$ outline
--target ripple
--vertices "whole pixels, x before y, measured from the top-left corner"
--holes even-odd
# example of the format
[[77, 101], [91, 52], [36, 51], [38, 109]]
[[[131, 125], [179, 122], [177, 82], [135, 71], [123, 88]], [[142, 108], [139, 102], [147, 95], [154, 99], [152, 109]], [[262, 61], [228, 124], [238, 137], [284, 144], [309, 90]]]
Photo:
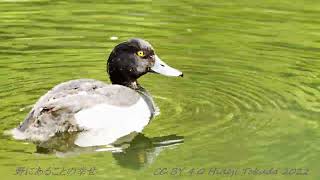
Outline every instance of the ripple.
[[[198, 2], [177, 1], [163, 2], [133, 1], [129, 6], [118, 1], [92, 3], [88, 1], [74, 2], [9, 2], [1, 1], [0, 14], [2, 18], [0, 34], [1, 43], [0, 78], [1, 117], [2, 129], [9, 129], [17, 125], [25, 115], [26, 111], [18, 111], [33, 103], [43, 94], [56, 84], [70, 79], [83, 78], [92, 78], [105, 80], [105, 60], [114, 45], [131, 37], [147, 38], [156, 48], [158, 54], [172, 66], [182, 70], [186, 76], [182, 79], [174, 79], [151, 75], [144, 76], [140, 82], [153, 96], [161, 112], [145, 129], [144, 133], [150, 137], [176, 134], [185, 136], [185, 143], [173, 150], [167, 152], [158, 157], [157, 162], [165, 167], [173, 164], [177, 166], [236, 166], [289, 166], [296, 164], [307, 167], [316, 167], [319, 148], [319, 123], [320, 95], [319, 52], [318, 11], [314, 9], [314, 3], [281, 1], [260, 3], [256, 2]], [[1, 157], [11, 157], [25, 159], [14, 155], [23, 154], [21, 145], [11, 144], [5, 139], [4, 145], [10, 147], [6, 152], [0, 152]], [[91, 158], [80, 157], [77, 162], [90, 161]], [[105, 166], [105, 161], [93, 159], [95, 163]], [[106, 167], [116, 169], [115, 162]]]

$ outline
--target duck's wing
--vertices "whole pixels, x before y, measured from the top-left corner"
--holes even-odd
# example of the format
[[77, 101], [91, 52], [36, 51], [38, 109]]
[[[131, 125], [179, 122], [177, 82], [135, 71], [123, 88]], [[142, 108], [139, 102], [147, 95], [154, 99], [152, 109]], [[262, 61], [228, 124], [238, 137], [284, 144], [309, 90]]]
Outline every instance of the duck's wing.
[[68, 95], [75, 94], [76, 94], [83, 90], [92, 88], [92, 89], [103, 86], [104, 84], [103, 82], [91, 79], [80, 79], [76, 80], [73, 80], [65, 82], [59, 84], [54, 87], [44, 95], [36, 102], [31, 110], [26, 117], [23, 122], [18, 128], [21, 131], [23, 131], [30, 126], [41, 113], [42, 111], [47, 109], [49, 103], [53, 100], [62, 98]]
[[73, 80], [59, 84], [40, 98], [34, 106], [24, 121], [18, 129], [21, 131], [25, 131], [28, 127], [33, 126], [41, 126], [41, 123], [48, 123], [51, 121], [58, 121], [62, 119], [68, 121], [73, 118], [74, 114], [82, 110], [87, 109], [94, 106], [98, 104], [106, 104], [110, 105], [123, 107], [132, 105], [136, 103], [140, 97], [138, 93], [131, 89], [124, 86], [118, 85], [111, 85], [103, 83], [103, 82], [91, 79], [81, 79], [77, 80]]

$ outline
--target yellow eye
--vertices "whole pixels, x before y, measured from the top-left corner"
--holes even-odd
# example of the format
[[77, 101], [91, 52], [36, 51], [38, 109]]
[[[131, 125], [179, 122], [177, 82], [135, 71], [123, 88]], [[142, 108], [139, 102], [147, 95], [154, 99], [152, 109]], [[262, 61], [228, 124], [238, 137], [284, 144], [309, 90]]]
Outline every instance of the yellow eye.
[[141, 57], [145, 56], [144, 52], [143, 51], [139, 51], [138, 50], [137, 55]]

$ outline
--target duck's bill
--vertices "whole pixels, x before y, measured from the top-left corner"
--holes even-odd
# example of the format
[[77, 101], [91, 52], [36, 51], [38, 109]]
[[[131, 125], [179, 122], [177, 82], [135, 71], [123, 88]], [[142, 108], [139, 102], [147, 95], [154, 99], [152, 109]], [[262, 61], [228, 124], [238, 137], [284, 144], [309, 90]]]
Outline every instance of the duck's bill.
[[183, 74], [181, 71], [180, 71], [171, 67], [165, 63], [156, 55], [155, 56], [155, 63], [153, 67], [151, 68], [151, 72], [157, 73], [160, 74], [167, 76], [171, 76], [176, 77], [181, 76], [182, 78]]

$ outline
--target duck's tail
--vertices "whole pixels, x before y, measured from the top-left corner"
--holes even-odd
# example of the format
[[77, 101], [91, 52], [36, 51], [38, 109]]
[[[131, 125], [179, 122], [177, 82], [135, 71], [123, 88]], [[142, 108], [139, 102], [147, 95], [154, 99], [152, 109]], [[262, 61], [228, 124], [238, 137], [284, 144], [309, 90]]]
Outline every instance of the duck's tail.
[[28, 115], [24, 120], [19, 126], [19, 127], [16, 128], [17, 130], [22, 131], [22, 132], [26, 130], [28, 126], [32, 123], [34, 113], [34, 109], [32, 109], [29, 113]]

